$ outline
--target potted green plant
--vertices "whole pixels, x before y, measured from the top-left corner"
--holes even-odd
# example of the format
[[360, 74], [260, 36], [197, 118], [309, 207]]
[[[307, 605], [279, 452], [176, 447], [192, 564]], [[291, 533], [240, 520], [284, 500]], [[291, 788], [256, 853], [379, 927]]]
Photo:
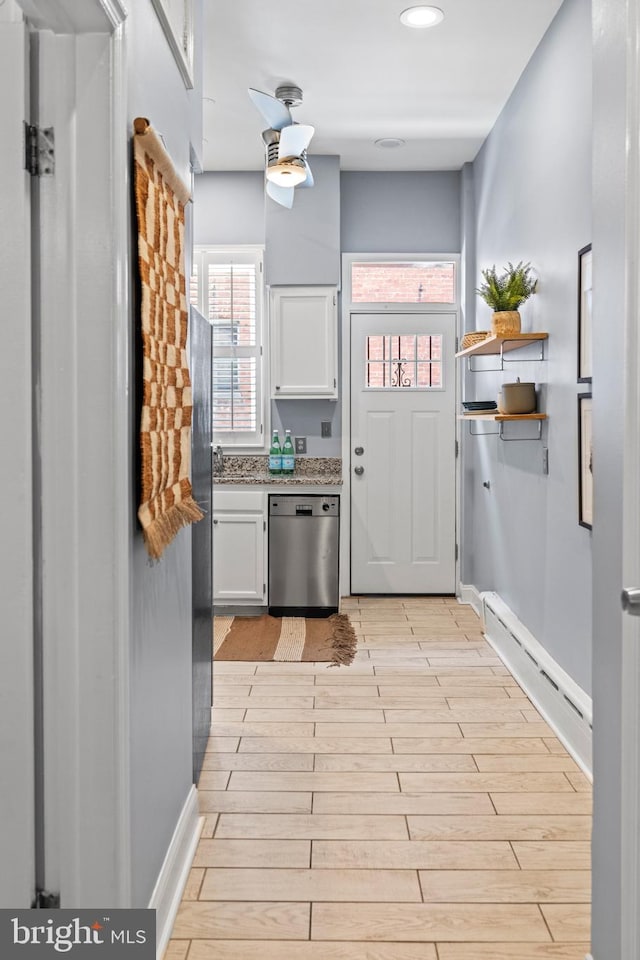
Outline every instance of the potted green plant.
[[475, 291], [494, 310], [491, 326], [492, 336], [504, 336], [521, 332], [521, 321], [519, 308], [536, 290], [537, 280], [533, 277], [531, 264], [521, 261], [515, 266], [510, 262], [499, 276], [494, 266], [481, 271], [483, 282]]

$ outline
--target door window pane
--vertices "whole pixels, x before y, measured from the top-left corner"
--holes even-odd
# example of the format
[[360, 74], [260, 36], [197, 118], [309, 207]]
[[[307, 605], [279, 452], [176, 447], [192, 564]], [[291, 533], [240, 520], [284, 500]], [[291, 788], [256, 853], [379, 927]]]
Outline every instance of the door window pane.
[[366, 337], [366, 372], [365, 383], [367, 389], [393, 389], [402, 388], [425, 389], [442, 389], [442, 335], [392, 335], [374, 335]]

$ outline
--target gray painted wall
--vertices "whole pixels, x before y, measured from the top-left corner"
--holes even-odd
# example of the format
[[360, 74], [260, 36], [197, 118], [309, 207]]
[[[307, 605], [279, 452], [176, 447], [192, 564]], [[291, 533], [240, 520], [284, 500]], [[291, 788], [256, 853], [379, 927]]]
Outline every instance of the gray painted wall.
[[[629, 102], [626, 73], [630, 49], [627, 7], [637, 8], [635, 3], [612, 4], [609, 0], [594, 0], [594, 205], [593, 209], [594, 245], [594, 462], [595, 466], [593, 631], [594, 763], [593, 906], [592, 920], [593, 957], [598, 960], [632, 960], [632, 953], [623, 953], [620, 924], [621, 880], [625, 838], [621, 833], [622, 730], [623, 670], [622, 616], [619, 599], [622, 586], [623, 493], [625, 338], [625, 285], [627, 273], [627, 209], [625, 189], [626, 133], [626, 111], [637, 107]], [[634, 279], [637, 266], [630, 264]], [[630, 217], [636, 224], [637, 211]]]
[[194, 244], [199, 245], [241, 245], [246, 244], [263, 245], [265, 241], [265, 209], [264, 176], [261, 171], [245, 172], [207, 172], [195, 177], [194, 228]]
[[[519, 378], [540, 383], [541, 408], [550, 415], [542, 443], [504, 443], [496, 437], [474, 438], [465, 433], [465, 515], [470, 518], [463, 547], [463, 580], [483, 589], [496, 590], [556, 660], [589, 693], [591, 689], [591, 534], [578, 525], [577, 395], [586, 388], [576, 383], [577, 251], [591, 240], [591, 25], [589, 0], [565, 0], [474, 163], [477, 271], [492, 264], [530, 260], [539, 276], [539, 291], [522, 309], [523, 330], [548, 330], [548, 363], [515, 363], [502, 374], [478, 374], [466, 377], [467, 397], [494, 398], [501, 383]], [[478, 299], [476, 325], [479, 330], [490, 326], [490, 309]], [[549, 448], [549, 476], [543, 474], [543, 446]], [[483, 488], [483, 481], [491, 482], [490, 492]]]
[[[182, 531], [157, 563], [149, 561], [138, 526], [131, 533], [132, 648], [130, 670], [131, 764], [132, 906], [147, 906], [182, 809], [192, 784], [191, 621], [191, 529]], [[160, 133], [179, 173], [189, 183], [190, 131], [190, 103], [201, 91], [187, 92], [160, 27], [150, 0], [140, 0], [130, 6], [128, 54], [129, 70], [129, 118], [147, 116]], [[131, 424], [133, 450], [137, 441], [138, 406], [132, 401]], [[132, 477], [132, 498], [138, 503], [137, 479]], [[139, 348], [139, 331], [132, 321], [136, 352]]]
[[[328, 400], [281, 400], [271, 402], [271, 429], [277, 428], [282, 441], [285, 429], [290, 429], [293, 437], [300, 436], [307, 436], [307, 455], [317, 457], [341, 457], [341, 403]], [[326, 439], [321, 436], [321, 421], [331, 422], [332, 437]]]
[[[474, 168], [472, 163], [466, 163], [461, 172], [461, 212], [460, 309], [460, 331], [475, 330], [476, 304], [477, 296], [475, 292], [477, 268], [476, 255], [476, 221]], [[461, 547], [461, 579], [463, 583], [469, 582], [466, 577], [471, 576], [474, 538], [474, 506], [473, 495], [476, 489], [476, 478], [474, 472], [475, 445], [464, 436], [468, 427], [463, 423], [458, 425], [459, 437], [464, 440], [460, 444], [460, 482], [462, 493], [459, 503], [458, 527]], [[472, 376], [466, 372], [466, 365], [459, 364], [458, 372], [462, 382], [461, 386], [465, 396], [473, 397], [476, 386]]]
[[460, 173], [453, 172], [342, 172], [341, 177], [341, 248], [343, 252], [376, 252], [399, 253], [411, 252], [440, 253], [455, 253], [460, 251]]
[[289, 210], [269, 200], [265, 206], [266, 222], [265, 281], [268, 285], [338, 285], [340, 280], [340, 183], [339, 156], [312, 156], [311, 163], [315, 184], [313, 188], [296, 190], [294, 206]]
[[[367, 172], [342, 172], [339, 185], [340, 233], [338, 250], [342, 252], [458, 252], [461, 248], [461, 208], [460, 193], [461, 175], [456, 172], [375, 173]], [[272, 244], [272, 232], [265, 227], [264, 184], [262, 172], [209, 172], [195, 177], [194, 242], [198, 244]], [[302, 206], [299, 201], [316, 193], [316, 189], [299, 191], [292, 211], [282, 211], [281, 224], [288, 225], [287, 217]], [[332, 160], [331, 172], [335, 158], [312, 157], [314, 174], [322, 189], [323, 159]], [[287, 283], [332, 283], [338, 280], [304, 280], [301, 273]], [[269, 202], [267, 209], [276, 205]], [[268, 227], [273, 222], [269, 216]]]

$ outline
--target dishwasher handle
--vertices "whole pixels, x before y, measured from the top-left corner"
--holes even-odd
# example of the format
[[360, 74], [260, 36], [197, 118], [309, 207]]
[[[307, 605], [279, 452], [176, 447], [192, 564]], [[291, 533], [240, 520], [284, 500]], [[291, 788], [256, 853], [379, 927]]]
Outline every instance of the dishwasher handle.
[[297, 505], [295, 511], [297, 516], [313, 516], [313, 507], [310, 505]]

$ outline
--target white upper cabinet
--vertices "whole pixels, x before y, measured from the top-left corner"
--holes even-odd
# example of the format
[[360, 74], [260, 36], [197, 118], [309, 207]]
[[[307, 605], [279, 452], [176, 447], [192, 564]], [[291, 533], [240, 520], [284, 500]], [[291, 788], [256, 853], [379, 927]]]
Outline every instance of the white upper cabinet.
[[272, 288], [270, 300], [270, 331], [271, 391], [273, 399], [294, 398], [312, 398], [337, 399], [337, 289], [333, 287], [287, 287]]

